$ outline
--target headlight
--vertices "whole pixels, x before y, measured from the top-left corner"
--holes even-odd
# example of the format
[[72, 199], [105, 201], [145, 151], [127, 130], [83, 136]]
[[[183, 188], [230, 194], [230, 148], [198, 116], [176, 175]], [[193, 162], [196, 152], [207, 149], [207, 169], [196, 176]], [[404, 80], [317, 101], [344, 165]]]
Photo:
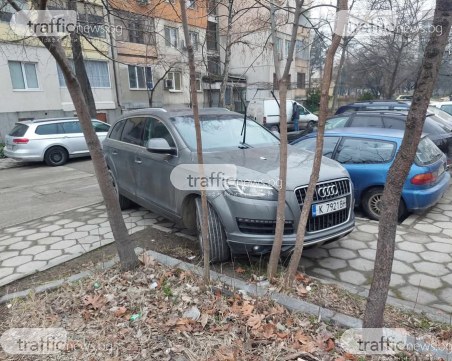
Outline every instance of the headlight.
[[257, 199], [270, 200], [278, 200], [278, 193], [275, 188], [267, 184], [255, 182], [228, 179], [224, 181], [224, 185], [226, 192], [234, 196], [241, 197]]

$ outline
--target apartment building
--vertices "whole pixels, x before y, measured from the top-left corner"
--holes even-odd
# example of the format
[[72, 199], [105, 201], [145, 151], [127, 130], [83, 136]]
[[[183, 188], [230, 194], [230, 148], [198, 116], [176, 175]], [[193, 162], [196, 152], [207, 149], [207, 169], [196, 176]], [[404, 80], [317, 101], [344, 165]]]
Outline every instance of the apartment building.
[[[0, 85], [0, 137], [4, 137], [17, 121], [30, 119], [69, 116], [74, 116], [74, 107], [67, 89], [62, 75], [54, 59], [50, 54], [36, 38], [23, 39], [12, 31], [10, 21], [15, 11], [7, 5], [0, 10]], [[99, 118], [106, 121], [114, 118], [118, 115], [112, 73], [112, 64], [108, 61], [109, 53], [109, 47], [105, 40], [106, 34], [100, 30], [85, 35], [90, 36], [90, 41], [82, 40], [82, 45], [87, 72], [92, 87]], [[79, 3], [78, 11], [82, 22], [99, 22], [104, 20], [104, 11], [100, 1]], [[72, 58], [70, 43], [67, 39], [64, 43], [69, 57]], [[22, 2], [22, 6], [26, 9], [28, 3]]]

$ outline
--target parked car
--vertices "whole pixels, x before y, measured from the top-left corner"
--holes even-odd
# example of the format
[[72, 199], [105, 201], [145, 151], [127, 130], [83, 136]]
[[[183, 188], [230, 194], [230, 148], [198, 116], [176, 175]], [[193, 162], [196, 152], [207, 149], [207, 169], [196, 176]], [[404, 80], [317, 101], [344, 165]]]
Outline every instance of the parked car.
[[[401, 144], [404, 132], [402, 130], [370, 128], [339, 128], [325, 132], [324, 155], [341, 163], [348, 171], [354, 185], [354, 193], [356, 205], [360, 205], [369, 218], [378, 220], [381, 212], [381, 199], [389, 169]], [[449, 185], [450, 176], [447, 170], [446, 157], [440, 150], [427, 136], [423, 135], [419, 144], [415, 161], [404, 184], [399, 211], [401, 217], [408, 211], [422, 211], [436, 204], [446, 191]], [[292, 144], [299, 149], [314, 151], [316, 142], [315, 134], [311, 133]]]
[[433, 101], [429, 104], [432, 105], [452, 115], [452, 101], [443, 101], [439, 102]]
[[411, 101], [413, 99], [413, 95], [399, 95], [396, 99], [396, 101]]
[[[406, 125], [407, 112], [372, 112], [369, 111], [365, 112], [358, 112], [347, 114], [342, 114], [334, 116], [326, 121], [326, 129], [331, 129], [349, 127], [361, 127], [384, 128], [399, 129], [404, 130]], [[433, 114], [429, 113], [426, 117], [424, 125], [423, 132], [446, 154], [449, 164], [452, 160], [452, 133], [451, 129], [441, 124], [441, 121]]]
[[450, 129], [452, 129], [452, 115], [437, 107], [429, 104], [428, 108], [428, 112], [436, 115], [435, 119], [441, 124], [446, 127]]
[[[33, 161], [45, 161], [48, 166], [59, 166], [63, 165], [71, 158], [89, 156], [88, 148], [78, 120], [77, 118], [52, 118], [18, 122], [11, 131], [5, 138], [6, 146], [4, 150], [4, 156], [18, 160]], [[100, 121], [92, 120], [92, 124], [101, 142], [105, 138], [110, 128], [109, 124]]]
[[401, 101], [387, 101], [378, 100], [374, 101], [363, 101], [357, 102], [342, 106], [338, 108], [335, 114], [337, 115], [339, 114], [355, 112], [360, 111], [386, 111], [390, 110], [401, 111], [409, 109], [410, 105], [405, 102]]
[[[247, 115], [259, 123], [273, 131], [279, 131], [280, 113], [280, 108], [275, 99], [258, 99], [250, 101], [250, 102], [247, 108]], [[306, 107], [297, 102], [296, 103], [300, 110], [299, 123], [300, 128], [311, 129], [315, 127], [319, 118], [310, 112]], [[293, 130], [294, 126], [292, 120], [293, 106], [294, 100], [287, 100], [287, 118], [288, 130]]]
[[[270, 252], [274, 239], [279, 178], [279, 140], [268, 129], [249, 119], [244, 122], [243, 115], [233, 112], [216, 109], [201, 109], [200, 113], [204, 160], [205, 166], [219, 164], [223, 171], [228, 165], [238, 169], [234, 177], [227, 177], [220, 190], [208, 191], [210, 256], [213, 261], [224, 261], [228, 259], [231, 251], [237, 254], [262, 254]], [[179, 188], [175, 183], [175, 172], [182, 166], [196, 165], [196, 137], [192, 110], [168, 111], [164, 109], [144, 109], [132, 112], [120, 118], [110, 131], [103, 145], [106, 161], [122, 207], [130, 206], [130, 200], [182, 225], [195, 231], [200, 225], [200, 191], [198, 187]], [[346, 170], [336, 162], [324, 158], [317, 189], [322, 191], [315, 199], [307, 227], [305, 246], [319, 244], [339, 238], [351, 232], [354, 227], [353, 198], [350, 178]], [[286, 208], [286, 221], [284, 233], [283, 250], [289, 251], [295, 244], [297, 227], [313, 161], [312, 153], [289, 147]]]

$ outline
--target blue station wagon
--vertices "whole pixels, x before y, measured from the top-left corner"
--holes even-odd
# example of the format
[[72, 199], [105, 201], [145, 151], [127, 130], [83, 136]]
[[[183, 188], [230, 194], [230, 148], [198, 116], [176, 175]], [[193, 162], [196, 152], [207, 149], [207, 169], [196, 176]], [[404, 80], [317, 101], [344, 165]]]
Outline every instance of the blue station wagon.
[[[402, 130], [371, 128], [337, 128], [337, 129], [325, 131], [324, 155], [339, 162], [347, 169], [353, 182], [356, 205], [361, 205], [365, 213], [372, 219], [378, 220], [381, 212], [381, 198], [389, 169], [401, 144], [404, 132]], [[415, 160], [404, 185], [399, 212], [401, 217], [408, 211], [422, 211], [437, 203], [449, 186], [450, 175], [447, 171], [447, 162], [446, 157], [436, 145], [427, 137], [423, 135], [419, 145]], [[314, 151], [316, 143], [316, 134], [312, 133], [293, 142], [294, 146], [300, 149]]]

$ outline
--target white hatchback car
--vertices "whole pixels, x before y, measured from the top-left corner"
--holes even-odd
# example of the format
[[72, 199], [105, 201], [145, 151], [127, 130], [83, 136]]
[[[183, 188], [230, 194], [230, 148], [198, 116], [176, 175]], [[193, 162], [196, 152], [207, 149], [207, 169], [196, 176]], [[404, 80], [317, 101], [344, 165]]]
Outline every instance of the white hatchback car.
[[[5, 137], [6, 145], [4, 152], [5, 156], [16, 160], [33, 161], [45, 161], [48, 166], [60, 166], [66, 163], [69, 158], [89, 156], [88, 148], [78, 120], [77, 118], [55, 118], [53, 119], [40, 119], [28, 121], [18, 122], [9, 134]], [[110, 128], [109, 124], [96, 120], [92, 120], [92, 124], [101, 142], [104, 140]]]

